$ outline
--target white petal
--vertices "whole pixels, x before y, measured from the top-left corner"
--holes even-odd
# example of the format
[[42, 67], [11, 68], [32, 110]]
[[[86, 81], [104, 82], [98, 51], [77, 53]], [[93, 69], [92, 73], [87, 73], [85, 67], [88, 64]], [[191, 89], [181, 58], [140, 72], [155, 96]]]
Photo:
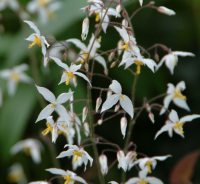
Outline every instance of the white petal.
[[140, 180], [141, 179], [134, 177], [136, 178], [131, 178], [124, 184], [137, 184]]
[[194, 57], [196, 55], [190, 52], [176, 51], [174, 51], [173, 54], [175, 54], [175, 55], [184, 57], [189, 56]]
[[128, 42], [129, 40], [129, 36], [125, 28], [124, 27], [120, 28], [115, 26], [115, 28], [120, 35], [124, 42]]
[[167, 155], [165, 156], [156, 156], [151, 159], [153, 159], [161, 161], [163, 161], [170, 157], [171, 157], [171, 155]]
[[160, 115], [164, 114], [168, 108], [171, 101], [172, 101], [172, 97], [173, 96], [169, 95], [165, 97], [164, 100], [163, 107], [160, 112]]
[[132, 101], [131, 102], [130, 98], [125, 95], [124, 94], [122, 98], [120, 98], [120, 104], [123, 109], [132, 117], [130, 118], [133, 118], [134, 112]]
[[49, 102], [53, 103], [57, 100], [56, 99], [54, 95], [51, 91], [46, 88], [42, 87], [36, 85], [36, 87], [39, 93]]
[[72, 156], [73, 154], [74, 149], [73, 151], [73, 149], [69, 149], [69, 150], [61, 152], [56, 158], [60, 158]]
[[20, 73], [27, 70], [28, 69], [28, 65], [26, 64], [22, 64], [20, 65], [15, 67], [14, 69], [15, 71]]
[[47, 105], [43, 110], [42, 110], [38, 116], [37, 120], [36, 121], [36, 122], [40, 121], [44, 119], [46, 119], [51, 115], [54, 110], [54, 108], [52, 108], [52, 104]]
[[9, 80], [7, 84], [8, 90], [9, 95], [13, 96], [15, 94], [17, 86], [16, 82], [15, 82], [11, 80]]
[[176, 90], [177, 89], [181, 91], [185, 90], [186, 88], [185, 82], [183, 81], [179, 82], [176, 86]]
[[56, 124], [53, 126], [52, 135], [52, 142], [55, 143], [58, 137], [58, 128]]
[[164, 184], [160, 179], [153, 177], [147, 177], [147, 182], [148, 180], [149, 184]]
[[86, 184], [88, 183], [82, 178], [78, 176], [76, 176], [72, 178], [74, 179], [74, 180], [81, 183]]
[[84, 51], [88, 50], [87, 49], [86, 45], [79, 40], [77, 39], [69, 39], [67, 40], [66, 41], [66, 42], [73, 43], [75, 46]]
[[66, 171], [65, 171], [61, 169], [54, 168], [50, 168], [45, 170], [53, 174], [65, 176], [67, 174]]
[[40, 32], [38, 28], [33, 22], [29, 21], [23, 21], [28, 24], [30, 28], [34, 30], [35, 32], [36, 33], [40, 35]]
[[169, 69], [171, 74], [173, 74], [174, 73], [174, 69], [178, 61], [178, 59], [176, 55], [170, 54], [166, 57], [166, 59], [165, 63], [168, 69]]
[[70, 71], [73, 72], [75, 72], [80, 69], [82, 65], [81, 64], [77, 65], [73, 64], [70, 66]]
[[143, 59], [142, 61], [150, 68], [152, 72], [155, 72], [155, 67], [156, 69], [157, 65], [154, 60], [150, 59]]
[[121, 94], [122, 93], [122, 89], [120, 83], [118, 82], [119, 81], [113, 80], [109, 87], [113, 92], [117, 94]]
[[79, 72], [74, 72], [74, 74], [82, 78], [88, 82], [90, 86], [92, 86], [87, 76]]
[[69, 66], [68, 68], [67, 64], [63, 63], [60, 59], [53, 57], [50, 58], [55, 61], [56, 64], [62, 68], [67, 71], [69, 71]]
[[161, 134], [164, 132], [169, 132], [167, 133], [172, 132], [173, 128], [172, 129], [173, 125], [172, 122], [171, 124], [167, 124], [165, 125], [156, 133], [155, 138], [155, 139]]
[[31, 149], [31, 156], [34, 162], [38, 164], [39, 163], [41, 162], [41, 156], [39, 150], [35, 148]]
[[109, 96], [103, 104], [102, 106], [101, 113], [113, 107], [119, 100], [119, 95], [115, 94], [110, 96]]
[[169, 118], [173, 123], [174, 121], [174, 123], [179, 121], [179, 118], [177, 112], [175, 110], [171, 110], [170, 115], [169, 113]]
[[63, 93], [59, 95], [56, 101], [58, 104], [62, 104], [69, 100], [73, 94], [73, 92], [69, 92], [67, 93]]
[[139, 0], [140, 6], [144, 5], [143, 4], [143, 0]]
[[57, 104], [56, 109], [55, 109], [58, 114], [59, 114], [61, 118], [63, 118], [65, 122], [69, 122], [70, 119], [67, 111], [64, 107], [63, 105]]
[[104, 69], [104, 73], [108, 74], [107, 73], [107, 71], [108, 71], [105, 59], [101, 56], [100, 55], [96, 55], [98, 56], [94, 56], [96, 57], [94, 58], [98, 63], [102, 65]]
[[181, 99], [177, 98], [176, 97], [173, 101], [177, 106], [184, 109], [188, 111], [190, 111], [190, 109], [186, 101], [186, 100]]
[[[102, 23], [102, 28], [104, 32], [105, 34], [107, 29], [107, 28], [109, 24], [109, 18], [106, 14]], [[103, 18], [103, 17], [102, 16], [102, 18]]]
[[200, 118], [200, 115], [196, 114], [192, 114], [194, 115], [189, 115], [185, 116], [180, 119], [181, 120], [179, 121], [184, 123], [185, 122], [189, 122], [197, 118]]

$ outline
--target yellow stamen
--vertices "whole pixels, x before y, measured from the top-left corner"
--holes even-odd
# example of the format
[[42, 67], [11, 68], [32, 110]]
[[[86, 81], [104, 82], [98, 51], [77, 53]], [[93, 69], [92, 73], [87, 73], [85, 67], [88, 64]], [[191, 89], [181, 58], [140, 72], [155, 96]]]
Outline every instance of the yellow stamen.
[[18, 82], [20, 79], [20, 77], [18, 73], [14, 72], [12, 72], [10, 78], [12, 80], [16, 82]]
[[66, 85], [69, 85], [71, 79], [73, 79], [75, 75], [74, 76], [73, 72], [65, 72], [65, 73], [67, 77], [66, 82], [65, 81]]
[[136, 184], [148, 184], [148, 182], [146, 180], [142, 179]]
[[53, 129], [50, 123], [46, 122], [48, 123], [46, 124], [47, 128], [42, 131], [42, 135], [44, 135], [44, 136], [48, 134], [53, 131]]
[[185, 123], [181, 122], [176, 122], [173, 127], [174, 129], [178, 131], [181, 135], [184, 135], [183, 124]]
[[73, 181], [71, 177], [72, 176], [67, 175], [69, 176], [64, 176], [64, 180], [65, 180], [64, 184], [69, 184]]
[[39, 6], [44, 7], [48, 4], [48, 0], [39, 0]]
[[81, 64], [86, 63], [84, 62], [89, 60], [89, 53], [87, 52], [83, 52], [83, 54], [81, 54], [81, 61], [80, 62]]
[[95, 20], [95, 22], [99, 22], [100, 20], [100, 14], [98, 13], [96, 13]]
[[73, 150], [73, 162], [77, 162], [78, 158], [83, 156], [83, 153], [79, 151], [75, 150], [74, 152]]
[[141, 66], [145, 65], [144, 64], [142, 61], [138, 60], [137, 59], [134, 63], [136, 64], [136, 73], [135, 71], [136, 75], [139, 75], [141, 72]]
[[124, 95], [120, 95], [120, 99], [123, 100], [124, 100]]
[[147, 161], [145, 165], [147, 168], [148, 173], [151, 174], [152, 172], [152, 161], [148, 160], [150, 161]]
[[173, 98], [178, 98], [184, 100], [186, 100], [188, 98], [182, 94], [180, 90], [179, 91], [178, 89], [174, 91], [174, 95]]
[[40, 48], [42, 44], [42, 43], [40, 38], [38, 36], [34, 36], [34, 39], [32, 43], [30, 44], [29, 44], [28, 48], [32, 48], [33, 46], [38, 45]]
[[51, 108], [55, 109], [56, 108], [56, 104], [52, 103], [51, 104]]
[[121, 49], [125, 50], [126, 52], [129, 48], [129, 42], [125, 42], [124, 45], [121, 46]]
[[20, 171], [17, 171], [9, 173], [8, 177], [8, 181], [11, 183], [19, 183], [22, 179], [24, 177], [22, 173]]

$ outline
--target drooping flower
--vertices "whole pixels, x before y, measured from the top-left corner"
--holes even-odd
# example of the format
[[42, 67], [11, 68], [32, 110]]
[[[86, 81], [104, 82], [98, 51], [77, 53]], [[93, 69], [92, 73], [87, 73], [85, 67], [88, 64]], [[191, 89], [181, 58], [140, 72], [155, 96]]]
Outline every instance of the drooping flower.
[[120, 17], [120, 16], [119, 12], [115, 9], [110, 7], [107, 8], [102, 0], [89, 0], [87, 1], [91, 4], [87, 6], [82, 8], [85, 11], [89, 11], [89, 15], [95, 15], [95, 22], [97, 22], [97, 23], [102, 21], [102, 22], [101, 26], [105, 34], [110, 21], [110, 16], [116, 17]]
[[38, 86], [36, 86], [39, 93], [44, 97], [46, 101], [47, 101], [51, 103], [49, 104], [42, 110], [38, 116], [37, 120], [35, 121], [37, 122], [47, 118], [55, 111], [63, 118], [65, 119], [63, 120], [69, 121], [69, 117], [68, 113], [65, 108], [62, 104], [63, 104], [69, 100], [73, 92], [63, 93], [58, 96], [56, 100], [56, 98], [54, 94], [49, 90], [46, 88]]
[[51, 59], [53, 59], [57, 65], [64, 69], [64, 71], [62, 75], [61, 80], [59, 83], [60, 84], [64, 82], [67, 84], [65, 85], [69, 85], [70, 81], [76, 78], [74, 77], [77, 76], [78, 76], [84, 79], [85, 80], [91, 85], [90, 81], [89, 80], [86, 75], [83, 74], [79, 72], [76, 72], [81, 68], [81, 64], [79, 65], [71, 64], [71, 65], [69, 68], [67, 64], [63, 63], [60, 59], [52, 57]]
[[69, 150], [61, 152], [57, 157], [58, 158], [69, 157], [73, 156], [73, 158], [72, 163], [76, 165], [77, 166], [73, 169], [75, 169], [83, 164], [84, 164], [85, 168], [86, 171], [86, 167], [88, 163], [89, 162], [90, 162], [90, 166], [92, 166], [93, 160], [91, 156], [82, 148], [77, 147], [79, 146], [73, 145], [66, 145], [64, 146], [69, 148], [67, 149]]
[[184, 109], [188, 111], [190, 110], [189, 106], [188, 106], [186, 101], [187, 99], [187, 97], [186, 96], [182, 94], [182, 91], [186, 89], [185, 83], [186, 82], [182, 81], [180, 82], [175, 86], [171, 83], [168, 84], [167, 94], [165, 98], [164, 97], [163, 107], [160, 112], [160, 116], [161, 115], [164, 113], [165, 113], [169, 106], [171, 102], [172, 102], [179, 107]]
[[160, 62], [157, 66], [157, 70], [158, 69], [163, 65], [164, 62], [166, 66], [169, 70], [172, 75], [174, 73], [174, 69], [178, 62], [178, 56], [184, 57], [188, 56], [192, 57], [196, 56], [194, 54], [190, 52], [174, 51], [166, 55], [162, 58]]
[[39, 21], [40, 20], [44, 23], [46, 23], [49, 19], [53, 18], [54, 14], [55, 11], [59, 9], [61, 5], [60, 2], [53, 0], [33, 0], [28, 3], [27, 8], [28, 12], [33, 13], [37, 13], [39, 17]]
[[28, 47], [31, 48], [36, 45], [39, 47], [41, 47], [43, 56], [44, 58], [44, 65], [45, 67], [47, 63], [45, 61], [46, 57], [47, 49], [49, 46], [49, 45], [45, 37], [41, 35], [40, 30], [38, 28], [33, 22], [29, 21], [24, 21], [25, 23], [29, 25], [30, 28], [34, 30], [34, 33], [30, 35], [30, 36], [26, 38], [26, 40], [31, 42]]
[[109, 87], [109, 89], [111, 89], [114, 94], [110, 95], [103, 104], [102, 107], [101, 112], [103, 112], [111, 108], [116, 104], [117, 104], [118, 101], [120, 105], [128, 114], [129, 114], [131, 118], [133, 118], [134, 112], [133, 106], [132, 102], [129, 97], [123, 94], [122, 95], [122, 90], [121, 86], [119, 82], [115, 80], [114, 79]]
[[118, 168], [122, 168], [125, 172], [128, 171], [134, 166], [134, 162], [137, 156], [136, 152], [132, 151], [129, 151], [125, 156], [125, 153], [121, 150], [117, 152]]
[[27, 180], [25, 175], [24, 170], [21, 164], [17, 163], [13, 164], [9, 169], [8, 176], [8, 180], [10, 183], [25, 184], [27, 183]]
[[90, 40], [88, 45], [87, 46], [82, 42], [80, 40], [76, 39], [75, 38], [66, 40], [67, 43], [71, 43], [73, 44], [81, 50], [79, 55], [79, 59], [78, 57], [77, 62], [80, 62], [82, 64], [88, 62], [90, 60], [94, 60], [98, 62], [104, 68], [104, 72], [106, 75], [108, 71], [105, 59], [100, 55], [97, 53], [97, 49], [99, 49], [101, 45], [100, 46], [100, 42], [97, 38], [96, 40], [95, 37], [92, 33], [92, 36]]
[[107, 158], [105, 154], [103, 154], [99, 156], [99, 160], [101, 172], [104, 176], [105, 175], [108, 173], [108, 163]]
[[22, 82], [25, 83], [31, 83], [32, 81], [32, 79], [24, 73], [28, 68], [28, 65], [24, 64], [18, 66], [11, 68], [13, 69], [7, 69], [0, 71], [0, 78], [2, 78], [8, 80], [8, 82], [7, 86], [9, 95], [13, 95], [15, 94], [18, 83]]
[[169, 113], [169, 118], [166, 122], [164, 126], [158, 131], [155, 137], [155, 139], [161, 134], [164, 132], [168, 132], [168, 134], [171, 138], [173, 135], [173, 131], [177, 134], [181, 136], [182, 137], [184, 137], [184, 132], [183, 127], [186, 122], [190, 122], [195, 119], [198, 118], [200, 118], [200, 115], [196, 114], [190, 115], [185, 116], [179, 119], [177, 112], [175, 110], [171, 110], [170, 115]]
[[147, 157], [139, 159], [135, 161], [134, 165], [138, 164], [140, 168], [140, 169], [145, 171], [146, 170], [148, 174], [151, 174], [153, 169], [155, 169], [156, 165], [157, 165], [157, 161], [163, 161], [170, 157], [170, 155], [165, 155], [167, 156], [157, 156], [149, 158]]
[[76, 175], [77, 174], [73, 172], [68, 170], [66, 171], [61, 169], [53, 168], [49, 168], [51, 169], [47, 169], [45, 170], [53, 174], [62, 176], [64, 180], [64, 184], [73, 184], [77, 182], [84, 183], [82, 184], [87, 184], [87, 182], [82, 178]]
[[28, 139], [27, 139], [20, 141], [14, 145], [11, 149], [11, 153], [14, 154], [16, 154], [21, 151], [25, 152], [27, 155], [31, 156], [32, 160], [37, 164], [41, 162], [41, 149], [43, 148], [41, 144], [38, 140], [30, 138]]

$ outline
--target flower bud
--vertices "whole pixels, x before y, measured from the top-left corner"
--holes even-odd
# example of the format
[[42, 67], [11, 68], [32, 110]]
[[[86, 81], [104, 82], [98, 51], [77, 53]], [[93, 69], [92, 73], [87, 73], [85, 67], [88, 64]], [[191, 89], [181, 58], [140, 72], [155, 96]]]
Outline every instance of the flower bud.
[[117, 112], [119, 110], [120, 106], [118, 103], [117, 105], [115, 105], [114, 113], [115, 112]]
[[108, 57], [108, 61], [110, 62], [114, 59], [115, 55], [115, 52], [114, 51], [110, 53]]
[[123, 19], [122, 22], [122, 27], [123, 25], [126, 29], [128, 27], [128, 23], [126, 19]]
[[175, 11], [163, 6], [161, 6], [157, 8], [157, 11], [166, 15], [172, 16], [176, 14]]
[[98, 125], [102, 125], [103, 121], [102, 119], [99, 119], [97, 122]]
[[118, 4], [116, 8], [117, 16], [116, 14], [116, 18], [118, 16], [120, 16], [120, 11], [121, 13], [122, 8], [120, 4]]
[[108, 173], [108, 164], [106, 155], [103, 154], [99, 156], [99, 160], [101, 172], [104, 176], [105, 175]]
[[127, 125], [127, 118], [126, 117], [122, 117], [120, 121], [121, 132], [123, 136], [123, 138], [125, 138]]
[[86, 106], [83, 108], [82, 115], [82, 122], [84, 122], [87, 116], [88, 112], [88, 108]]
[[117, 64], [117, 61], [115, 61], [111, 63], [110, 68], [114, 68]]
[[86, 137], [88, 137], [90, 133], [89, 125], [86, 121], [83, 125], [84, 129], [84, 133]]
[[149, 112], [148, 116], [152, 123], [155, 123], [154, 114], [151, 112]]
[[96, 101], [96, 105], [95, 109], [96, 113], [98, 111], [100, 106], [101, 106], [102, 102], [102, 98], [100, 97], [98, 97]]
[[82, 32], [81, 36], [82, 40], [85, 40], [87, 37], [89, 30], [89, 18], [87, 17], [83, 20], [82, 27]]
[[123, 45], [123, 42], [124, 41], [120, 40], [117, 45], [118, 50], [117, 48], [118, 55], [121, 55], [122, 51], [122, 49], [121, 49]]

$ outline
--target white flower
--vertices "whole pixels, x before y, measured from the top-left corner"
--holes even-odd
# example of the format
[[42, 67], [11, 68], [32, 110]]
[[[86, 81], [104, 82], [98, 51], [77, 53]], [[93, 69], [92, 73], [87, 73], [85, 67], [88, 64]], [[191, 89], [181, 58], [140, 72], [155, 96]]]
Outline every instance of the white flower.
[[108, 173], [108, 163], [106, 155], [103, 154], [99, 156], [99, 160], [101, 172], [104, 176], [105, 175]]
[[148, 68], [153, 72], [155, 72], [155, 67], [156, 69], [157, 65], [154, 60], [150, 59], [147, 59], [145, 58], [138, 52], [137, 56], [129, 56], [128, 58], [128, 54], [126, 58], [123, 58], [119, 66], [123, 65], [124, 63], [125, 65], [125, 69], [129, 67], [133, 64], [137, 65], [136, 66], [136, 70], [135, 74], [138, 75], [141, 73], [141, 67], [147, 65]]
[[79, 40], [77, 39], [70, 39], [66, 40], [67, 43], [71, 43], [73, 44], [81, 50], [79, 55], [80, 55], [78, 59], [76, 60], [82, 64], [85, 63], [90, 60], [94, 60], [93, 59], [99, 63], [104, 68], [104, 72], [106, 75], [108, 71], [105, 59], [100, 55], [97, 53], [96, 53], [98, 48], [100, 48], [100, 41], [94, 38], [96, 37], [92, 34], [92, 36], [89, 42], [88, 46], [87, 46]]
[[86, 40], [89, 30], [89, 18], [87, 17], [83, 20], [82, 27], [82, 32], [81, 36], [82, 40]]
[[127, 169], [128, 171], [134, 166], [134, 162], [136, 158], [137, 154], [136, 156], [136, 152], [132, 151], [130, 151], [125, 155], [123, 151], [121, 150], [117, 152], [118, 168], [122, 168], [126, 173]]
[[69, 67], [59, 59], [57, 58], [51, 57], [51, 59], [53, 59], [57, 65], [64, 69], [64, 71], [62, 75], [61, 80], [59, 83], [60, 84], [64, 82], [67, 84], [65, 85], [69, 85], [70, 81], [74, 79], [76, 75], [77, 76], [78, 76], [84, 79], [85, 80], [91, 85], [90, 81], [89, 80], [86, 75], [83, 74], [79, 72], [76, 72], [81, 68], [81, 64], [79, 65], [71, 64], [71, 66]]
[[47, 128], [44, 130], [42, 132], [43, 135], [46, 135], [50, 133], [52, 134], [52, 142], [55, 143], [58, 137], [59, 133], [59, 128], [57, 122], [54, 122], [53, 118], [52, 116], [48, 116], [50, 117], [46, 118], [46, 124]]
[[178, 56], [186, 57], [187, 56], [193, 57], [195, 56], [194, 54], [190, 52], [174, 51], [164, 56], [161, 60], [157, 67], [158, 70], [162, 65], [164, 62], [166, 66], [169, 70], [172, 75], [174, 73], [174, 69], [178, 62]]
[[55, 111], [63, 118], [67, 121], [69, 120], [69, 116], [65, 108], [62, 104], [68, 101], [70, 98], [73, 92], [63, 93], [58, 96], [56, 100], [56, 98], [54, 94], [49, 90], [46, 88], [38, 86], [36, 86], [39, 93], [44, 97], [46, 101], [50, 102], [50, 104], [49, 104], [42, 110], [38, 116], [37, 120], [35, 121], [37, 122], [47, 118]]
[[44, 23], [46, 23], [49, 19], [53, 18], [54, 14], [55, 11], [59, 9], [61, 5], [59, 1], [53, 0], [33, 0], [28, 3], [27, 8], [28, 12], [33, 13], [38, 13], [39, 17], [39, 21], [40, 20]]
[[120, 121], [120, 124], [121, 132], [123, 136], [123, 138], [125, 138], [127, 125], [127, 118], [126, 117], [122, 117]]
[[53, 168], [49, 168], [51, 169], [46, 169], [46, 171], [50, 172], [50, 173], [62, 176], [65, 182], [63, 183], [68, 184], [73, 184], [77, 182], [84, 183], [82, 184], [87, 184], [87, 182], [82, 178], [76, 175], [77, 174], [73, 172], [68, 170], [66, 171], [65, 171], [61, 169]]
[[30, 155], [34, 162], [37, 164], [41, 162], [41, 152], [40, 154], [42, 147], [42, 146], [40, 142], [38, 140], [34, 139], [26, 139], [21, 141], [20, 141], [14, 145], [11, 149], [11, 153], [13, 154], [17, 154], [18, 152], [23, 151], [28, 155]]
[[105, 34], [107, 29], [107, 28], [109, 24], [110, 20], [109, 16], [120, 17], [120, 15], [116, 10], [116, 9], [109, 7], [110, 8], [106, 8], [103, 2], [104, 1], [98, 0], [99, 1], [95, 0], [88, 0], [89, 3], [92, 3], [90, 5], [83, 8], [81, 9], [85, 10], [89, 10], [89, 15], [93, 15], [93, 13], [96, 17], [95, 18], [95, 22], [98, 22], [96, 23], [103, 21], [101, 25], [104, 32]]
[[183, 81], [179, 82], [175, 87], [173, 84], [169, 83], [168, 85], [167, 94], [165, 98], [164, 97], [163, 107], [160, 112], [160, 116], [161, 115], [164, 113], [165, 113], [169, 106], [172, 100], [173, 102], [173, 103], [179, 107], [184, 109], [188, 111], [190, 110], [189, 106], [188, 106], [186, 101], [187, 99], [187, 97], [182, 94], [182, 91], [186, 89], [185, 83], [186, 82]]
[[44, 36], [42, 36], [39, 30], [35, 24], [33, 22], [29, 21], [23, 21], [28, 24], [30, 28], [34, 30], [34, 33], [30, 35], [30, 36], [26, 38], [26, 40], [31, 42], [31, 44], [29, 44], [29, 48], [31, 48], [36, 45], [40, 47], [41, 47], [43, 56], [44, 58], [44, 66], [46, 66], [45, 57], [46, 57], [47, 49], [49, 46], [49, 45]]
[[14, 95], [16, 91], [17, 86], [19, 82], [30, 83], [32, 82], [32, 79], [25, 74], [24, 71], [26, 71], [28, 69], [28, 65], [24, 64], [17, 66], [11, 69], [7, 69], [0, 71], [0, 78], [2, 78], [8, 80], [8, 82], [7, 86], [9, 95]]
[[18, 2], [16, 1], [18, 0], [1, 0], [0, 3], [0, 11], [6, 9], [4, 8], [8, 7], [13, 10], [15, 11], [19, 10], [20, 7]]
[[175, 11], [163, 6], [161, 6], [157, 8], [158, 12], [171, 16], [175, 15], [177, 13]]
[[163, 182], [159, 179], [154, 177], [146, 176], [146, 173], [144, 171], [140, 171], [139, 173], [139, 177], [135, 177], [131, 178], [126, 182], [124, 183], [127, 184], [163, 184]]
[[9, 183], [25, 184], [27, 183], [26, 177], [24, 171], [24, 170], [21, 164], [17, 163], [13, 164], [9, 169], [8, 178]]
[[82, 148], [77, 147], [79, 146], [73, 145], [66, 145], [64, 146], [69, 148], [67, 149], [69, 150], [61, 152], [57, 157], [58, 158], [69, 157], [73, 156], [73, 164], [80, 163], [76, 166], [78, 167], [82, 165], [83, 164], [85, 165], [85, 169], [86, 171], [86, 167], [88, 163], [89, 160], [90, 164], [90, 168], [92, 166], [93, 160], [91, 156]]
[[116, 102], [119, 102], [121, 107], [132, 117], [130, 118], [133, 118], [134, 112], [132, 101], [129, 98], [129, 97], [123, 94], [122, 95], [122, 90], [121, 86], [119, 82], [115, 80], [114, 79], [109, 87], [112, 91], [113, 92], [115, 93], [111, 95], [110, 95], [103, 104], [102, 107], [101, 112], [103, 112], [111, 108], [116, 104], [118, 103]]
[[156, 165], [157, 165], [157, 161], [163, 161], [167, 159], [167, 158], [171, 156], [169, 155], [165, 155], [167, 156], [157, 156], [149, 158], [147, 157], [139, 159], [136, 161], [135, 161], [134, 165], [138, 164], [141, 170], [147, 171], [147, 174], [151, 174], [153, 169], [155, 169]]
[[172, 110], [169, 115], [169, 120], [167, 120], [165, 125], [158, 131], [155, 137], [156, 138], [161, 134], [164, 132], [168, 132], [169, 136], [172, 137], [173, 135], [173, 131], [177, 134], [181, 136], [182, 137], [184, 137], [184, 133], [183, 126], [186, 122], [189, 122], [197, 118], [200, 118], [200, 115], [196, 114], [190, 115], [185, 116], [179, 119], [177, 112], [174, 110]]

